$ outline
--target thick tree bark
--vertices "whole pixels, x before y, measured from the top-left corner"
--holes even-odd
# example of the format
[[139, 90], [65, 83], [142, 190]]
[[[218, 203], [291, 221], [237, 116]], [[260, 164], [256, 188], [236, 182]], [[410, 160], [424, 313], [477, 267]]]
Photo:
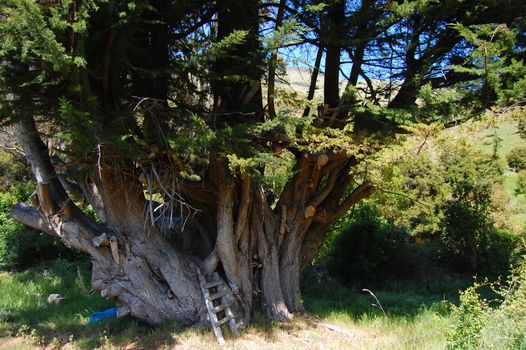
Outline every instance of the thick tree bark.
[[[217, 211], [199, 219], [215, 217], [215, 224], [202, 226], [215, 227], [214, 232], [204, 229], [203, 234], [216, 244], [205, 256], [169, 239], [152, 223], [142, 185], [123, 162], [117, 163], [102, 150], [102, 163], [89, 179], [92, 195], [87, 198], [97, 201], [106, 221], [102, 226], [91, 222], [69, 198], [58, 180], [32, 118], [24, 116], [18, 123], [19, 139], [38, 179], [38, 194], [33, 207], [18, 205], [12, 209], [12, 217], [35, 228], [59, 236], [69, 247], [89, 253], [93, 261], [92, 289], [100, 291], [103, 296], [115, 300], [119, 316], [128, 314], [153, 324], [173, 318], [187, 325], [207, 322], [207, 316], [198, 283], [198, 270], [206, 275], [216, 271], [220, 272], [233, 294], [232, 307], [240, 324], [248, 324], [255, 308], [261, 308], [269, 318], [282, 321], [291, 319], [293, 312], [302, 311], [300, 281], [301, 270], [313, 258], [325, 236], [328, 226], [351, 206], [374, 191], [374, 187], [367, 183], [360, 185], [346, 198], [341, 199], [341, 190], [337, 185], [345, 186], [353, 180], [348, 174], [351, 162], [345, 154], [305, 154], [300, 157], [292, 178], [286, 186], [276, 207], [272, 210], [260, 185], [244, 175], [233, 177], [221, 162], [210, 167], [215, 180], [207, 191], [216, 201], [210, 205]], [[195, 188], [194, 195], [200, 197]]]
[[175, 319], [185, 324], [204, 322], [205, 318], [204, 306], [197, 281], [197, 265], [190, 259], [169, 246], [158, 230], [152, 226], [145, 230], [144, 199], [140, 186], [116, 170], [106, 166], [101, 169], [100, 176], [95, 182], [99, 188], [107, 219], [106, 225], [102, 226], [94, 223], [69, 199], [53, 169], [45, 145], [41, 140], [32, 118], [22, 114], [17, 123], [18, 137], [38, 182], [38, 194], [34, 201], [37, 207], [32, 209], [26, 206], [18, 205], [12, 209], [13, 217], [33, 227], [58, 236], [71, 248], [83, 251], [90, 255], [93, 263], [92, 288], [100, 291], [103, 296], [114, 299], [118, 307], [118, 314], [122, 316], [128, 314], [154, 324], [170, 319]]

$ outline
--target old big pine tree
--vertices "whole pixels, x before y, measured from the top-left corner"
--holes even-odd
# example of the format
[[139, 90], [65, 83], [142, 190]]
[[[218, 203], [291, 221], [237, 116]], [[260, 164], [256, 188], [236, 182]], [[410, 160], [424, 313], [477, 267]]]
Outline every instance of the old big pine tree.
[[[302, 309], [299, 280], [302, 269], [310, 263], [326, 237], [329, 227], [358, 201], [373, 194], [376, 188], [367, 179], [366, 160], [402, 130], [400, 124], [461, 121], [494, 104], [512, 102], [514, 97], [503, 93], [517, 79], [509, 70], [489, 69], [488, 64], [510, 66], [524, 58], [524, 9], [523, 1], [346, 1], [168, 0], [136, 1], [81, 0], [0, 0], [0, 102], [2, 123], [13, 126], [38, 185], [29, 205], [22, 203], [12, 209], [12, 215], [21, 222], [59, 237], [67, 246], [89, 254], [93, 263], [92, 287], [117, 303], [119, 315], [130, 315], [153, 324], [172, 318], [188, 325], [206, 322], [207, 316], [197, 277], [217, 272], [233, 291], [236, 317], [247, 325], [254, 309], [261, 309], [270, 319], [287, 320]], [[300, 63], [311, 68], [312, 82], [304, 100], [291, 107], [278, 83], [284, 67], [283, 52], [309, 57]], [[434, 99], [427, 99], [426, 113], [420, 113], [419, 94], [432, 88], [456, 92], [454, 104], [464, 108], [462, 113], [430, 104]], [[324, 72], [323, 98], [317, 102], [313, 99], [318, 73]], [[85, 215], [86, 208], [97, 215]]]

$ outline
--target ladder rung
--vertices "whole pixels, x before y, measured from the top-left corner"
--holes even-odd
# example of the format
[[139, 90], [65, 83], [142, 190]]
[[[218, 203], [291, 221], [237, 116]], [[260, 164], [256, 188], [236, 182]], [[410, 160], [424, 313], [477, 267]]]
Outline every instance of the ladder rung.
[[220, 305], [213, 308], [212, 311], [215, 313], [217, 313], [224, 310], [229, 307], [231, 306], [228, 304], [222, 304], [224, 305]]
[[209, 297], [210, 300], [213, 300], [221, 298], [228, 295], [228, 292], [226, 291], [222, 292], [220, 292], [213, 294], [212, 293]]
[[203, 285], [203, 287], [208, 289], [211, 288], [216, 287], [222, 284], [222, 282], [220, 281], [216, 281], [214, 282], [210, 282]]
[[214, 324], [214, 326], [219, 327], [233, 319], [234, 319], [234, 316], [232, 315], [226, 317]]

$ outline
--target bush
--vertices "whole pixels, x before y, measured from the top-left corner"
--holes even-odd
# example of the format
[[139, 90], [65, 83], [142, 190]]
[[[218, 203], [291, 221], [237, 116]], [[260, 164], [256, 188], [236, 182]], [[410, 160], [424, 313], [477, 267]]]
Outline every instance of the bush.
[[480, 256], [481, 265], [478, 272], [483, 275], [491, 277], [502, 276], [506, 276], [508, 273], [513, 259], [514, 253], [520, 240], [520, 236], [512, 232], [494, 228], [490, 233], [486, 239], [486, 245], [481, 249]]
[[387, 191], [377, 191], [374, 196], [367, 200], [369, 204], [375, 206], [382, 217], [398, 226], [405, 227], [412, 237], [429, 237], [439, 231], [439, 226], [442, 215], [440, 208], [441, 204], [445, 201], [449, 188], [446, 183], [444, 173], [437, 162], [434, 162], [428, 154], [424, 153], [416, 157], [400, 160], [396, 165], [388, 167], [382, 172], [380, 186]]
[[488, 276], [506, 275], [509, 268], [512, 254], [518, 241], [516, 234], [504, 230], [495, 228], [491, 218], [491, 197], [492, 185], [487, 183], [471, 183], [467, 181], [459, 181], [454, 185], [453, 198], [446, 203], [444, 219], [442, 223], [442, 241], [448, 254], [446, 258], [451, 262], [452, 267], [463, 272], [477, 273]]
[[455, 268], [468, 272], [478, 272], [480, 267], [482, 250], [488, 243], [488, 238], [492, 228], [492, 223], [490, 218], [491, 188], [490, 184], [478, 184], [467, 181], [459, 181], [454, 184], [453, 193], [453, 198], [446, 203], [444, 217], [442, 224], [442, 240], [447, 251], [451, 257]]
[[0, 270], [25, 268], [36, 264], [42, 261], [54, 259], [61, 257], [69, 259], [75, 259], [80, 256], [64, 246], [59, 240], [47, 234], [38, 232], [30, 229], [12, 219], [9, 215], [9, 208], [21, 200], [27, 197], [28, 193], [23, 187], [17, 187], [8, 192], [0, 193]]
[[407, 231], [402, 228], [380, 221], [375, 214], [365, 207], [350, 224], [334, 238], [327, 256], [327, 266], [329, 274], [335, 277], [344, 284], [349, 285], [359, 282], [375, 283], [398, 279], [411, 279], [417, 277], [429, 265], [423, 252], [419, 246], [410, 242], [410, 237]]
[[517, 178], [517, 184], [516, 193], [519, 194], [525, 194], [526, 196], [526, 170], [523, 170], [519, 172]]
[[521, 146], [523, 147], [517, 147], [513, 149], [509, 152], [507, 156], [507, 160], [509, 167], [515, 170], [515, 171], [526, 170], [526, 146]]
[[518, 131], [521, 138], [526, 139], [526, 120], [520, 120], [518, 124]]
[[526, 349], [526, 310], [524, 306], [526, 302], [526, 256], [522, 256], [505, 284], [497, 283], [490, 285], [498, 297], [490, 302], [480, 296], [480, 290], [485, 284], [476, 283], [461, 294], [461, 304], [457, 307], [453, 307], [452, 318], [453, 323], [447, 335], [449, 349]]
[[447, 349], [464, 350], [478, 349], [481, 341], [481, 332], [484, 327], [489, 307], [487, 301], [479, 296], [477, 289], [482, 285], [476, 284], [460, 293], [460, 307], [453, 307], [453, 324], [447, 335], [448, 341]]
[[0, 151], [0, 191], [3, 192], [7, 191], [13, 186], [20, 184], [25, 184], [32, 177], [29, 168], [25, 164], [25, 159], [20, 155], [16, 155]]

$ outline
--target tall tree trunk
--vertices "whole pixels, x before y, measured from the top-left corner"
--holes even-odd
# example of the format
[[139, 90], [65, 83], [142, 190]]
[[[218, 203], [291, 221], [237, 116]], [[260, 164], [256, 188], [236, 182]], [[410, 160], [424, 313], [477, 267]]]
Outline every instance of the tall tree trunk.
[[344, 38], [345, 10], [345, 1], [340, 0], [336, 0], [328, 7], [327, 14], [327, 28], [325, 33], [327, 44], [325, 67], [324, 94], [324, 104], [332, 108], [336, 107], [339, 102], [339, 85], [340, 63], [340, 57], [342, 46], [341, 38]]
[[[313, 70], [311, 76], [307, 98], [308, 102], [313, 100], [316, 88], [318, 76], [320, 68], [321, 62], [323, 56], [324, 50], [323, 46], [319, 46], [318, 49], [314, 64]], [[306, 117], [310, 114], [310, 108], [311, 107], [307, 106], [304, 111], [303, 116]]]
[[[268, 74], [267, 99], [269, 117], [272, 121], [276, 116], [275, 103], [275, 77], [278, 54], [278, 48], [273, 48], [269, 62]], [[278, 11], [276, 18], [276, 22], [274, 31], [276, 32], [282, 24], [285, 11], [285, 6], [286, 0], [280, 0]]]
[[419, 75], [424, 73], [422, 70], [424, 64], [423, 59], [417, 57], [417, 53], [419, 42], [421, 17], [419, 15], [415, 15], [410, 18], [412, 30], [406, 52], [405, 59], [406, 68], [404, 74], [404, 80], [400, 88], [394, 98], [389, 104], [389, 107], [400, 108], [406, 108], [416, 104], [417, 94], [421, 85], [421, 78]]
[[215, 77], [211, 84], [214, 94], [214, 110], [217, 115], [228, 115], [245, 119], [249, 116], [258, 121], [263, 121], [262, 93], [260, 80], [263, 74], [263, 56], [261, 51], [259, 39], [258, 12], [258, 0], [248, 0], [242, 3], [232, 0], [221, 0], [217, 2], [218, 12], [218, 40], [222, 40], [237, 31], [244, 31], [246, 35], [241, 43], [228, 47], [228, 53], [216, 60], [213, 68]]

